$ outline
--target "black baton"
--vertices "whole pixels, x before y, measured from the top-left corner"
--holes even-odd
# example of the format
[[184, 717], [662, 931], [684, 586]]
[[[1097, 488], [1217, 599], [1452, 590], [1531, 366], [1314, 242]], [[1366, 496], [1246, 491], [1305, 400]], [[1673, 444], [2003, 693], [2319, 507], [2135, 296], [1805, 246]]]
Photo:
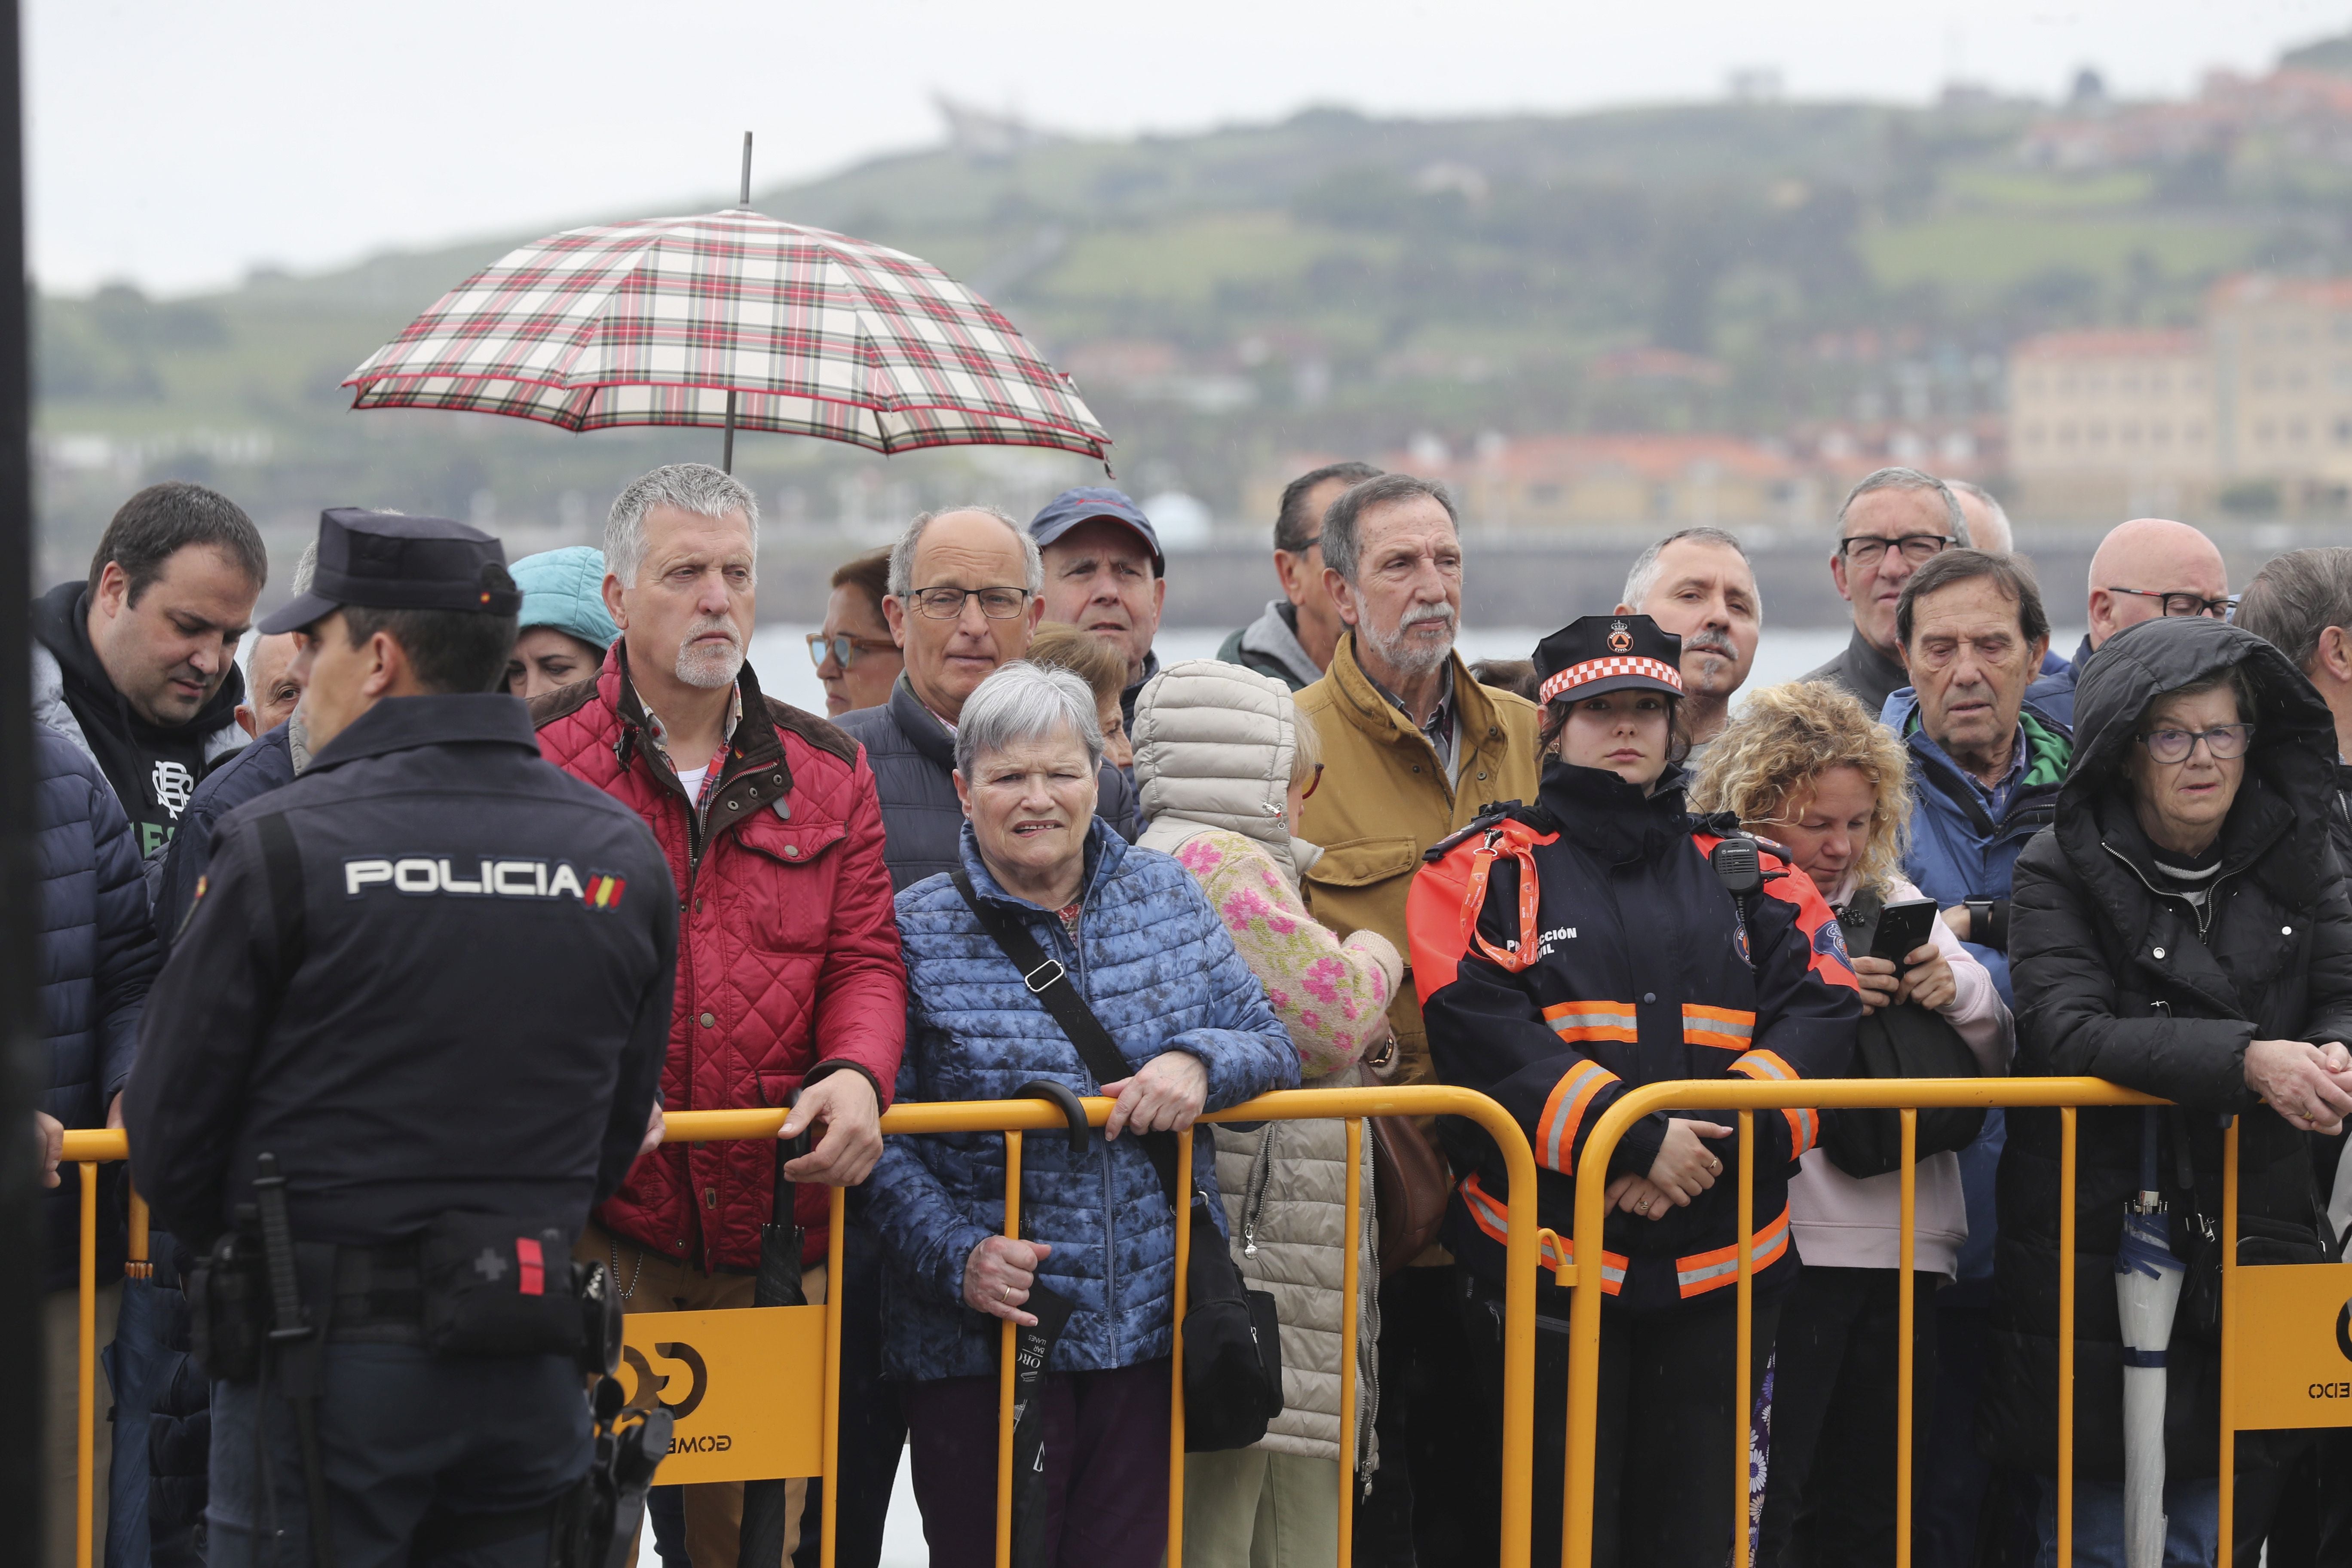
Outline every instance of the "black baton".
[[313, 1562], [317, 1568], [334, 1568], [335, 1557], [326, 1486], [319, 1441], [316, 1405], [320, 1357], [318, 1337], [302, 1309], [285, 1191], [286, 1184], [273, 1153], [258, 1154], [254, 1184], [265, 1266], [271, 1291], [273, 1325], [267, 1337], [283, 1395], [293, 1408], [305, 1486]]

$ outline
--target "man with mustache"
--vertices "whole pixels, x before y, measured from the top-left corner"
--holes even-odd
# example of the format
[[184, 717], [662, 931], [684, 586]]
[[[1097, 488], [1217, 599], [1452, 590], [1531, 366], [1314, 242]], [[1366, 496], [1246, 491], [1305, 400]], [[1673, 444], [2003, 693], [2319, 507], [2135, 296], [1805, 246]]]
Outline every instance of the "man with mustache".
[[1649, 616], [1663, 630], [1681, 637], [1680, 668], [1684, 689], [1678, 717], [1689, 747], [1684, 764], [1695, 773], [1704, 753], [1728, 723], [1728, 701], [1745, 681], [1752, 667], [1760, 637], [1760, 597], [1752, 567], [1736, 535], [1704, 525], [1677, 531], [1646, 548], [1631, 568], [1616, 614]]
[[251, 520], [228, 498], [199, 485], [172, 480], [142, 489], [124, 503], [101, 537], [86, 581], [58, 585], [33, 604], [34, 716], [89, 754], [101, 768], [129, 817], [151, 880], [208, 763], [246, 742], [233, 715], [245, 692], [234, 658], [268, 573], [266, 549]]
[[[1325, 768], [1294, 825], [1294, 838], [1325, 847], [1306, 870], [1317, 918], [1342, 935], [1369, 929], [1403, 945], [1407, 897], [1424, 851], [1504, 802], [1533, 800], [1539, 775], [1538, 710], [1522, 697], [1478, 685], [1454, 650], [1465, 574], [1454, 505], [1441, 485], [1394, 472], [1358, 482], [1328, 505], [1320, 535], [1325, 585], [1345, 626], [1325, 675], [1295, 699], [1322, 737]], [[1497, 1439], [1464, 1394], [1475, 1374], [1455, 1298], [1454, 1268], [1445, 1250], [1433, 1247], [1381, 1286], [1381, 1467], [1354, 1531], [1360, 1563], [1489, 1562], [1497, 1554]], [[1391, 1082], [1433, 1081], [1416, 993], [1404, 986], [1389, 1011], [1397, 1041], [1381, 1075]]]
[[[532, 700], [541, 749], [550, 762], [633, 806], [661, 845], [678, 894], [677, 973], [661, 1103], [697, 1110], [794, 1106], [778, 1137], [820, 1132], [814, 1150], [786, 1165], [805, 1240], [807, 1299], [823, 1300], [828, 1205], [824, 1186], [862, 1184], [882, 1152], [877, 1117], [894, 1084], [905, 1033], [906, 989], [874, 777], [859, 743], [829, 722], [764, 696], [744, 656], [754, 623], [758, 504], [740, 482], [704, 464], [658, 468], [626, 487], [605, 526], [604, 601], [621, 634], [596, 676]], [[751, 1307], [763, 1225], [771, 1219], [778, 1152], [772, 1143], [665, 1144], [642, 1157], [582, 1236], [578, 1257], [608, 1262], [626, 1312]], [[684, 1487], [687, 1551], [698, 1564], [735, 1562], [743, 1500], [739, 1481]]]
[[1880, 713], [1891, 693], [1912, 683], [1901, 660], [1895, 627], [1896, 605], [1914, 572], [1944, 550], [1973, 543], [1959, 501], [1943, 480], [1909, 468], [1888, 467], [1864, 477], [1849, 494], [1837, 515], [1838, 538], [1830, 562], [1834, 585], [1851, 605], [1853, 631], [1847, 648], [1801, 679], [1836, 685], [1855, 697], [1871, 713]]

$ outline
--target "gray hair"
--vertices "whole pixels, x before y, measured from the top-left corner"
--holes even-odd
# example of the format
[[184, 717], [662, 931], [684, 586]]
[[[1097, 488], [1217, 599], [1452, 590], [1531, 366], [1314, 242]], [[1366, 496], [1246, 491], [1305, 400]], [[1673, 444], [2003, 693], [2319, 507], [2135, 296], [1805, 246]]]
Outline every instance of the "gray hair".
[[291, 591], [297, 596], [309, 593], [314, 581], [318, 558], [318, 545], [315, 537], [304, 547], [292, 574]]
[[[2014, 527], [2001, 502], [1983, 487], [1965, 479], [1948, 479], [1945, 482], [1952, 491], [1972, 497], [1983, 506], [1999, 529], [2008, 539], [2011, 547], [2014, 543]], [[1989, 548], [1988, 544], [1971, 544], [1975, 548]]]
[[1090, 768], [1100, 768], [1105, 746], [1095, 698], [1087, 683], [1072, 671], [1018, 661], [1004, 665], [983, 679], [965, 700], [955, 731], [956, 770], [971, 781], [975, 759], [1023, 742], [1046, 741], [1066, 731], [1084, 744]]
[[1964, 514], [1950, 487], [1943, 479], [1909, 467], [1889, 466], [1866, 475], [1847, 495], [1837, 514], [1837, 523], [1842, 536], [1848, 511], [1858, 499], [1874, 491], [1891, 489], [1906, 491], [1935, 490], [1943, 501], [1953, 541], [1962, 548], [1974, 548]]
[[739, 512], [746, 519], [754, 562], [755, 581], [759, 532], [759, 507], [753, 493], [734, 477], [707, 464], [685, 463], [656, 468], [631, 482], [615, 499], [605, 524], [604, 549], [607, 568], [625, 586], [635, 587], [646, 546], [644, 522], [646, 513], [657, 505], [669, 507], [690, 514], [716, 520]]
[[1652, 543], [1634, 560], [1626, 579], [1621, 602], [1638, 612], [1659, 577], [1658, 563], [1664, 548], [1682, 541], [1730, 549], [1748, 564], [1753, 577], [1752, 563], [1739, 540], [1731, 532], [1710, 526], [1697, 526], [1675, 531]]
[[992, 505], [975, 502], [924, 511], [914, 518], [890, 550], [887, 590], [891, 596], [903, 599], [913, 591], [913, 569], [919, 541], [929, 525], [944, 516], [968, 512], [989, 516], [1003, 524], [1019, 542], [1023, 556], [1024, 585], [1032, 596], [1043, 593], [1044, 571], [1041, 551], [1031, 533], [1005, 511]]
[[1459, 520], [1456, 506], [1444, 485], [1409, 474], [1391, 472], [1356, 483], [1330, 504], [1323, 521], [1322, 546], [1326, 565], [1339, 572], [1343, 580], [1355, 585], [1360, 564], [1361, 515], [1370, 508], [1426, 497], [1441, 504], [1458, 536]]
[[2352, 627], [2352, 547], [2311, 547], [2284, 553], [2268, 562], [2245, 590], [2231, 623], [2271, 643], [2307, 673], [2323, 633], [2331, 626]]

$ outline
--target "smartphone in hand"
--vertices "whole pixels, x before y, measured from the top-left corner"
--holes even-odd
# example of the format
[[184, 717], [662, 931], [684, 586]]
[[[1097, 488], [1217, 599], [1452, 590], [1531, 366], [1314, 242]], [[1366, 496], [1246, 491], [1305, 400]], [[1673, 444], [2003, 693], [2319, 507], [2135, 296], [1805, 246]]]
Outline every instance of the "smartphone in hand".
[[1898, 974], [1907, 968], [1906, 957], [1930, 940], [1933, 923], [1940, 911], [1934, 899], [1923, 898], [1885, 904], [1871, 943], [1870, 955], [1895, 963]]

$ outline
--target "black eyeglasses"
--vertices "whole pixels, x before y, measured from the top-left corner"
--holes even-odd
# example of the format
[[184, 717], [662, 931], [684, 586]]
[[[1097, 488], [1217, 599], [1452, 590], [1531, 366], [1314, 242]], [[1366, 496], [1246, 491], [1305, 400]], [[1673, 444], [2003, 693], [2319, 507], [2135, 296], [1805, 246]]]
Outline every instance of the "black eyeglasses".
[[2235, 723], [2197, 731], [2170, 729], [2148, 731], [2136, 737], [2156, 762], [2169, 764], [2184, 762], [2190, 756], [2200, 740], [2205, 743], [2210, 755], [2216, 761], [2233, 760], [2246, 755], [2255, 726], [2250, 723]]
[[929, 618], [950, 619], [961, 617], [966, 599], [978, 598], [984, 617], [994, 619], [1012, 619], [1022, 614], [1030, 595], [1026, 590], [1005, 587], [970, 589], [942, 586], [913, 591], [905, 596]]
[[1851, 563], [1857, 565], [1873, 565], [1880, 563], [1890, 546], [1899, 549], [1904, 557], [1914, 564], [1923, 563], [1954, 544], [1953, 540], [1945, 535], [1914, 534], [1893, 539], [1869, 535], [1843, 537], [1839, 542], [1841, 553]]
[[2240, 603], [2236, 595], [2210, 599], [2188, 591], [2149, 591], [2111, 586], [2106, 591], [2161, 600], [2161, 616], [2166, 618], [2189, 618], [2201, 616], [2227, 620]]
[[806, 640], [813, 664], [821, 668], [830, 656], [845, 671], [853, 666], [858, 651], [897, 651], [897, 645], [889, 640], [858, 637], [847, 633], [835, 634], [829, 638], [820, 633], [806, 634]]

